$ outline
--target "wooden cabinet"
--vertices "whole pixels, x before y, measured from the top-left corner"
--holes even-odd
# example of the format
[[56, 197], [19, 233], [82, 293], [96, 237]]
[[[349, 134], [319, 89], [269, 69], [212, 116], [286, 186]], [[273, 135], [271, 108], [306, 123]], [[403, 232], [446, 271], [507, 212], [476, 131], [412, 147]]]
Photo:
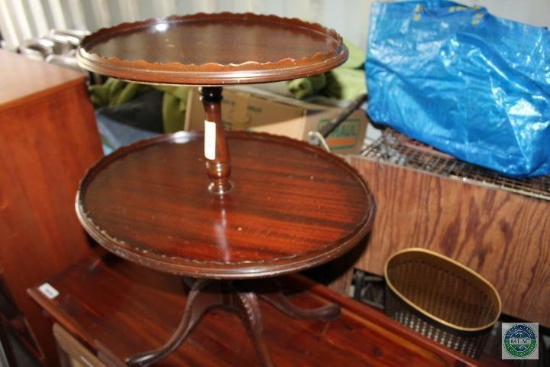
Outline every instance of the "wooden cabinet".
[[74, 204], [78, 183], [87, 168], [102, 155], [101, 144], [96, 127], [93, 108], [88, 98], [85, 75], [77, 72], [29, 59], [11, 52], [0, 50], [0, 180], [0, 271], [2, 287], [2, 298], [5, 304], [1, 316], [21, 340], [44, 365], [56, 366], [57, 355], [50, 325], [45, 321], [39, 307], [28, 296], [27, 289], [62, 270], [79, 259], [90, 250], [90, 243], [75, 215]]
[[497, 289], [502, 299], [502, 311], [506, 314], [548, 326], [550, 322], [548, 303], [550, 295], [550, 201], [545, 200], [490, 187], [481, 183], [467, 182], [389, 163], [375, 161], [359, 157], [348, 157], [349, 161], [367, 181], [378, 205], [373, 229], [362, 252], [356, 260], [353, 267], [382, 276], [385, 262], [390, 255], [401, 248], [418, 247], [431, 249], [456, 260], [476, 271], [489, 280]]
[[54, 324], [52, 329], [58, 346], [60, 365], [62, 367], [78, 367], [82, 366], [97, 367], [107, 367], [107, 365], [102, 362], [89, 350], [80, 343], [77, 339], [58, 324]]

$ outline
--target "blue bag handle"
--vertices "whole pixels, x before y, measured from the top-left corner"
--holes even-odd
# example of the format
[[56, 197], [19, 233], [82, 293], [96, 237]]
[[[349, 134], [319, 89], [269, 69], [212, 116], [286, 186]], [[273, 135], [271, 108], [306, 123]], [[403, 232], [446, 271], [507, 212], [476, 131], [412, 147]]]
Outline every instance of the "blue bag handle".
[[413, 19], [416, 21], [420, 21], [425, 16], [427, 17], [441, 19], [447, 16], [455, 16], [457, 12], [466, 12], [471, 14], [471, 24], [479, 24], [488, 12], [486, 8], [479, 6], [469, 7], [455, 2], [435, 0], [431, 1], [429, 0], [419, 2], [414, 9], [414, 14]]

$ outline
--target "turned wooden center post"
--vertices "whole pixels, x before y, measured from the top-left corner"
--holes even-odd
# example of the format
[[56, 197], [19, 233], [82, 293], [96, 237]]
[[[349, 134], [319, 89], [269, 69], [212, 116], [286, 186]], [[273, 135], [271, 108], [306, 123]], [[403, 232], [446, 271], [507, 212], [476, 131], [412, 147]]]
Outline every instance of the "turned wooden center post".
[[207, 172], [211, 182], [208, 188], [211, 193], [221, 195], [227, 192], [231, 189], [232, 185], [229, 179], [231, 171], [230, 166], [230, 157], [226, 139], [224, 129], [221, 113], [222, 87], [200, 87], [201, 100], [203, 104], [205, 112], [204, 141], [204, 153], [206, 160], [206, 164]]
[[[84, 227], [92, 237], [107, 249], [129, 260], [164, 272], [199, 278], [193, 287], [180, 325], [169, 341], [159, 349], [130, 357], [129, 365], [147, 366], [165, 357], [184, 341], [204, 312], [217, 305], [235, 311], [245, 323], [263, 366], [274, 366], [264, 338], [255, 285], [251, 290], [247, 279], [262, 278], [261, 288], [265, 294], [265, 279], [306, 269], [326, 262], [342, 254], [358, 243], [370, 229], [375, 209], [373, 198], [362, 178], [342, 160], [324, 151], [292, 139], [265, 134], [242, 132], [225, 132], [222, 120], [222, 86], [292, 80], [329, 71], [345, 62], [349, 54], [340, 35], [317, 24], [273, 16], [224, 13], [217, 14], [195, 14], [127, 23], [101, 30], [83, 39], [76, 54], [80, 64], [91, 72], [127, 80], [159, 84], [203, 86], [200, 93], [205, 113], [204, 154], [209, 182], [207, 188], [190, 185], [174, 195], [180, 187], [180, 179], [204, 178], [200, 141], [201, 132], [180, 132], [139, 142], [106, 156], [91, 169], [79, 187], [77, 212]], [[334, 307], [311, 314], [287, 302], [278, 288], [265, 300], [292, 317], [312, 316], [316, 319], [337, 315]], [[209, 204], [212, 194], [221, 198], [230, 191], [232, 202], [246, 203], [235, 208], [223, 206], [223, 200], [215, 200], [222, 208]], [[234, 174], [238, 176], [238, 188], [230, 181], [231, 163], [227, 138], [231, 144]], [[176, 151], [186, 166], [164, 159]], [[188, 225], [182, 226], [175, 218], [183, 212]], [[257, 184], [269, 180], [274, 183], [258, 191]], [[234, 48], [234, 40], [243, 37], [244, 41]], [[317, 240], [319, 231], [326, 231], [322, 241]], [[189, 50], [181, 64], [182, 50]], [[128, 221], [135, 224], [128, 233]], [[292, 174], [280, 175], [281, 170]]]

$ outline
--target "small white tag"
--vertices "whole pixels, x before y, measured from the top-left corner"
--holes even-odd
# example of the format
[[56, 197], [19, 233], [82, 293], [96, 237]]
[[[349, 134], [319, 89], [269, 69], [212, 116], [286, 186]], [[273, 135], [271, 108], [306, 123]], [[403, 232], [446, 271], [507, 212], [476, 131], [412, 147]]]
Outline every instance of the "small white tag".
[[207, 159], [212, 160], [216, 159], [216, 123], [211, 121], [205, 120], [204, 131], [205, 129], [204, 142], [204, 154]]
[[59, 292], [52, 286], [48, 283], [44, 283], [38, 288], [40, 292], [46, 296], [47, 298], [52, 299], [58, 296], [59, 294]]

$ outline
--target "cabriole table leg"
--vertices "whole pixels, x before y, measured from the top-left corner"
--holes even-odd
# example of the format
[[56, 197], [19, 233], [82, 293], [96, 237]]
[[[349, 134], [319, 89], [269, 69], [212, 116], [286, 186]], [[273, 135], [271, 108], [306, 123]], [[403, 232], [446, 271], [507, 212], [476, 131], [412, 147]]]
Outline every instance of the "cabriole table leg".
[[177, 349], [183, 343], [206, 312], [215, 307], [223, 308], [236, 313], [242, 321], [253, 343], [262, 367], [275, 367], [263, 333], [263, 323], [262, 314], [258, 300], [260, 298], [270, 303], [280, 311], [294, 318], [327, 321], [337, 318], [340, 314], [340, 308], [336, 305], [331, 305], [315, 309], [304, 309], [292, 303], [282, 291], [282, 287], [276, 280], [266, 279], [251, 281], [234, 281], [205, 279], [195, 280], [190, 290], [185, 311], [178, 327], [170, 339], [160, 348], [129, 357], [126, 361], [128, 366], [148, 366], [166, 357]]

